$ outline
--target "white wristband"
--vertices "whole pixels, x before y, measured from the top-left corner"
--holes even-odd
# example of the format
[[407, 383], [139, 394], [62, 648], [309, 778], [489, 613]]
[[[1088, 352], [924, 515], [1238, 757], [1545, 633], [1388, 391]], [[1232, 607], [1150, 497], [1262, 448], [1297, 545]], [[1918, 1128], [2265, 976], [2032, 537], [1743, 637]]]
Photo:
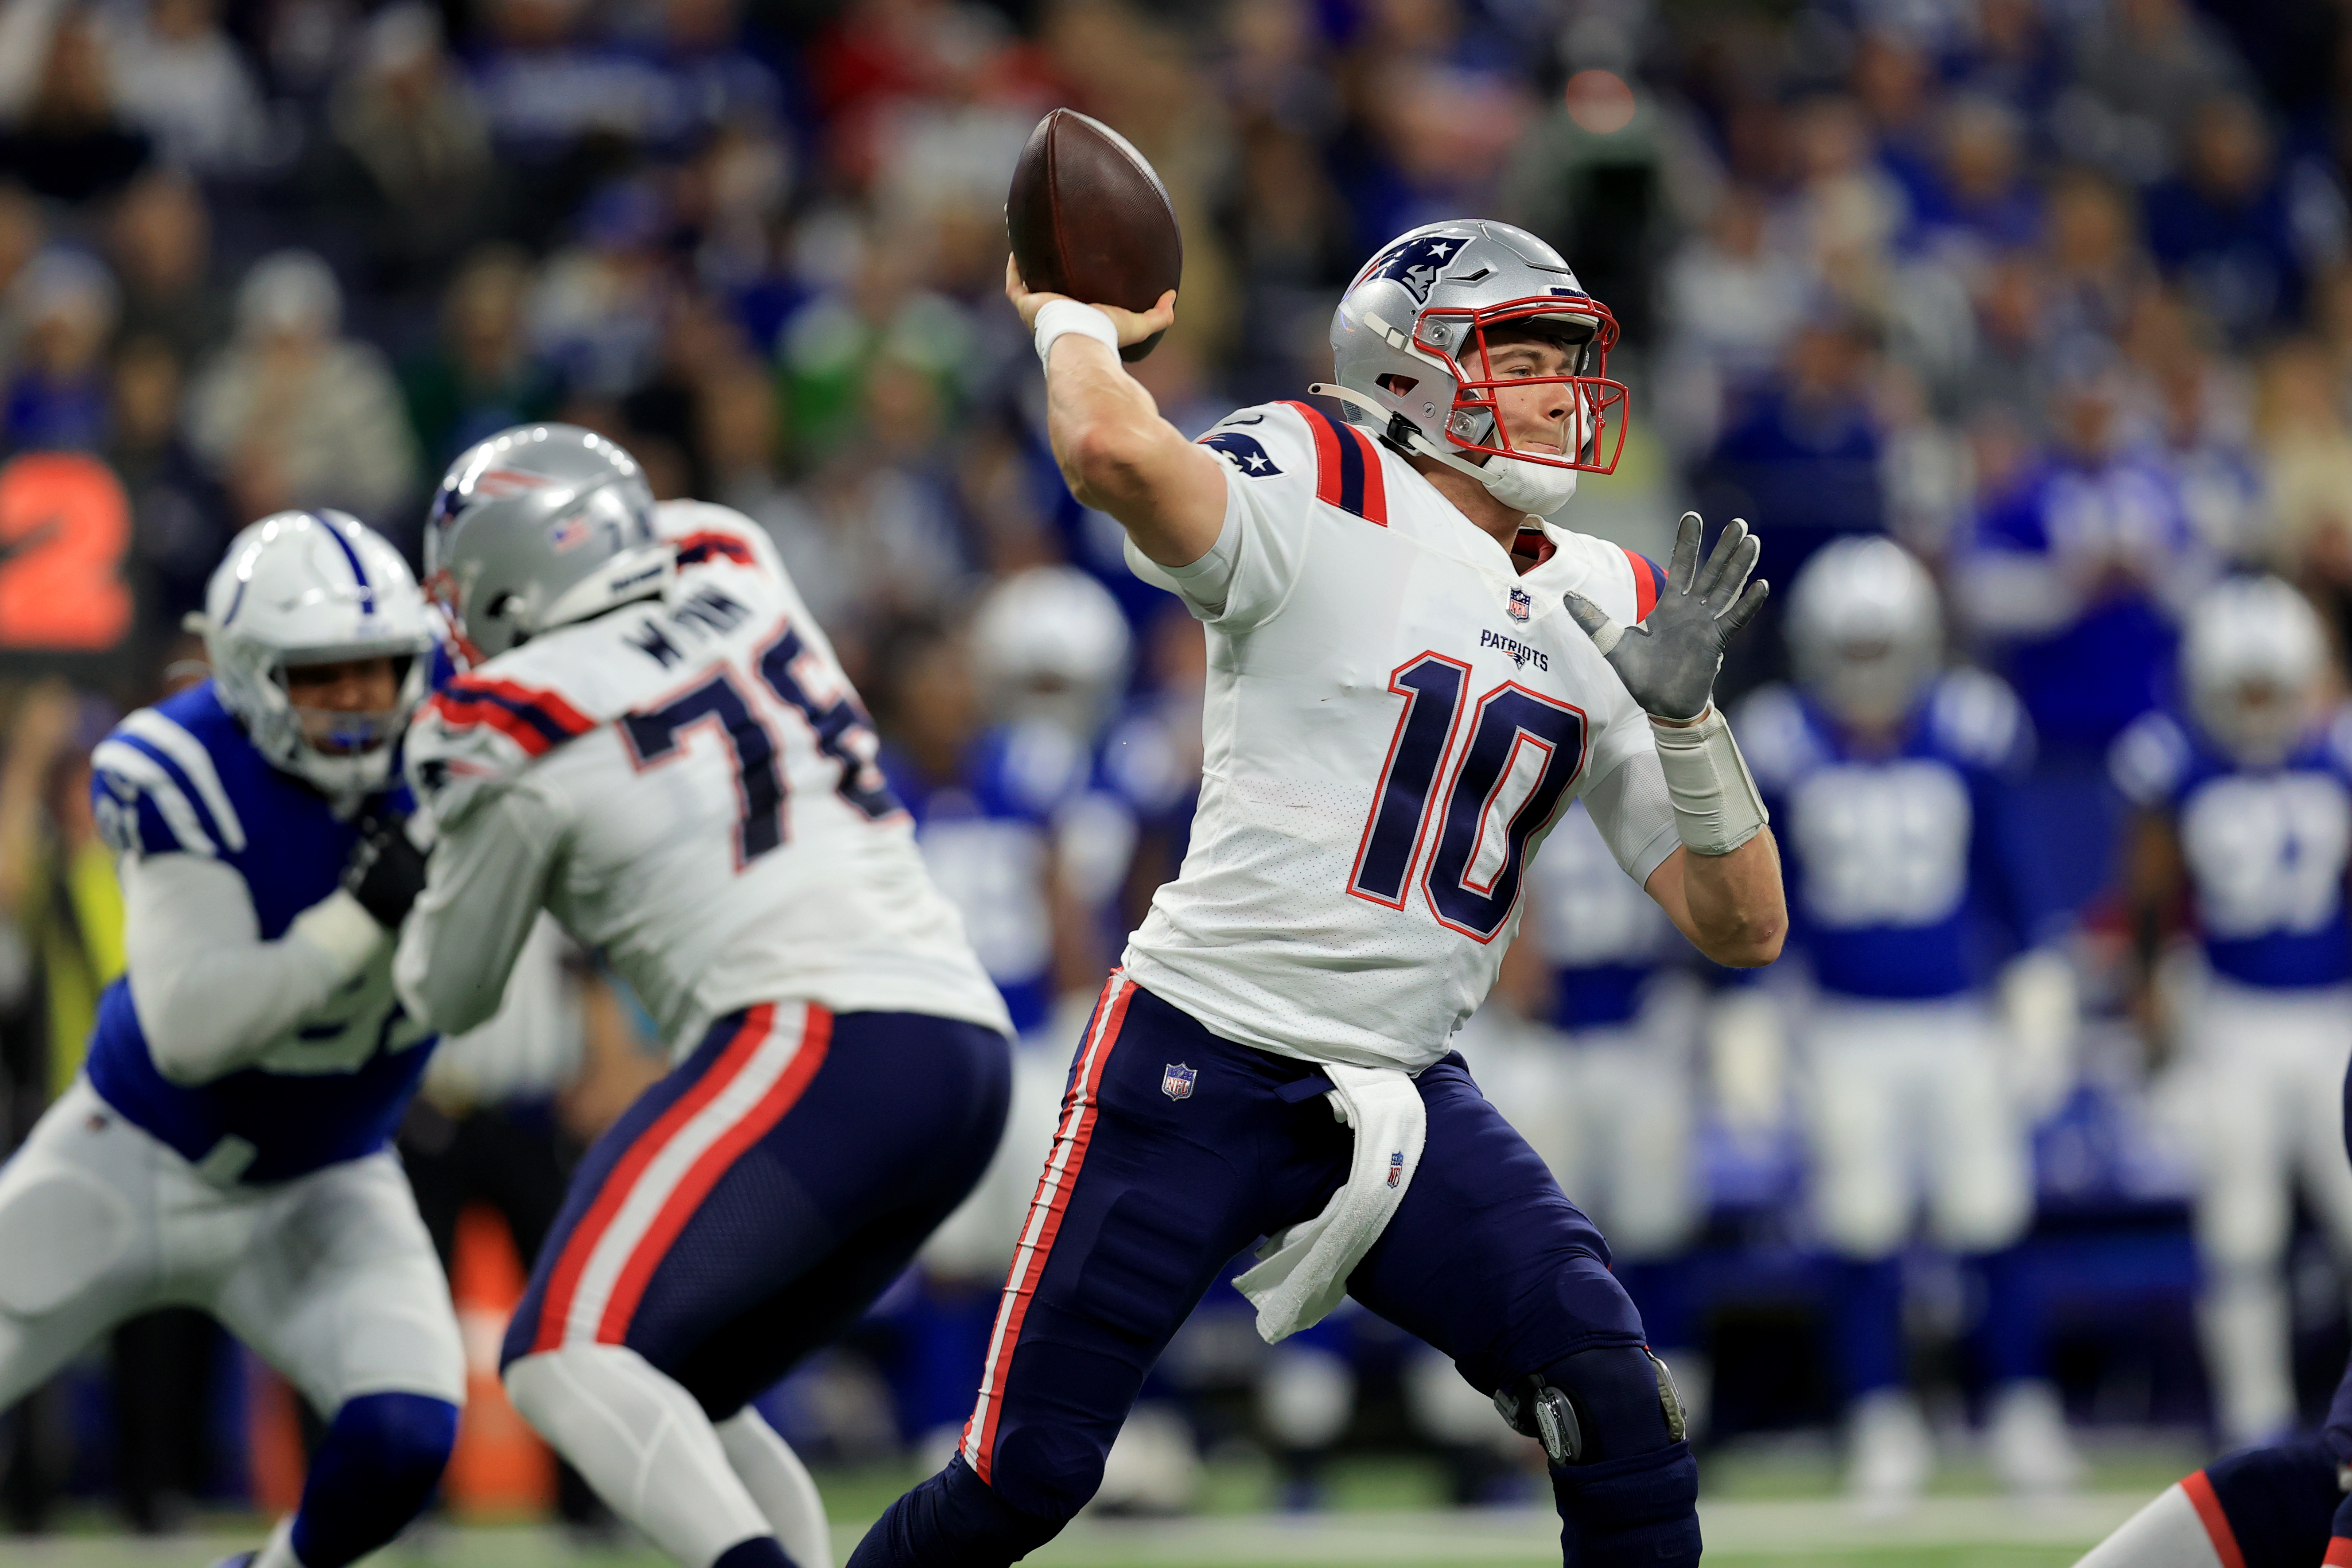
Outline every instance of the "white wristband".
[[1723, 856], [1745, 843], [1769, 820], [1752, 776], [1721, 713], [1711, 706], [1702, 719], [1686, 726], [1651, 722], [1654, 739], [1682, 843], [1695, 854]]
[[1034, 346], [1042, 364], [1050, 366], [1050, 353], [1055, 342], [1065, 334], [1076, 333], [1097, 342], [1116, 353], [1119, 347], [1117, 329], [1107, 315], [1096, 308], [1067, 300], [1051, 300], [1039, 310], [1034, 326]]

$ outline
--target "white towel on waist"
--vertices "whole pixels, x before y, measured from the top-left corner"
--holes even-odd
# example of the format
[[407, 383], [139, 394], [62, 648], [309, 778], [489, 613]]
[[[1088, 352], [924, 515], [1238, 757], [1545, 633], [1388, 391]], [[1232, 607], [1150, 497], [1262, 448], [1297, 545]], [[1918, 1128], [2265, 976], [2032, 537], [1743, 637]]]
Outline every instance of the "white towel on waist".
[[1320, 1321], [1340, 1302], [1349, 1276], [1384, 1230], [1410, 1184], [1425, 1144], [1426, 1110], [1412, 1079], [1402, 1070], [1324, 1063], [1323, 1070], [1337, 1087], [1326, 1095], [1339, 1121], [1355, 1130], [1350, 1173], [1319, 1215], [1264, 1240], [1255, 1253], [1261, 1262], [1236, 1279], [1235, 1285], [1257, 1308], [1256, 1326], [1269, 1344]]

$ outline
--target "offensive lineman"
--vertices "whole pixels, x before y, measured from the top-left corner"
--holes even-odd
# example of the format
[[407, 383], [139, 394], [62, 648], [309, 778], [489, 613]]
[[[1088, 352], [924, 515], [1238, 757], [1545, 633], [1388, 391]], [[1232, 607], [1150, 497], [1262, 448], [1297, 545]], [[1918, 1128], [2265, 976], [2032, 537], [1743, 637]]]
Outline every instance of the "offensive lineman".
[[1624, 388], [1601, 378], [1615, 323], [1548, 246], [1507, 225], [1465, 220], [1415, 229], [1368, 262], [1341, 301], [1331, 331], [1347, 424], [1296, 402], [1243, 409], [1194, 444], [1164, 421], [1115, 353], [1173, 321], [1173, 294], [1142, 316], [1006, 285], [1046, 364], [1050, 437], [1075, 494], [1121, 521], [1138, 571], [1178, 593], [1210, 629], [1203, 785], [1189, 852], [1108, 981], [1073, 1067], [1061, 1125], [1022, 1235], [964, 1443], [944, 1470], [894, 1503], [851, 1558], [855, 1565], [1005, 1565], [1054, 1536], [1096, 1489], [1110, 1442], [1160, 1350], [1235, 1251], [1267, 1237], [1243, 1286], [1270, 1342], [1322, 1318], [1345, 1293], [1431, 1343], [1549, 1452], [1570, 1563], [1696, 1563], [1696, 1473], [1675, 1397], [1597, 1233], [1472, 1083], [1446, 1041], [1484, 997], [1514, 928], [1526, 862], [1570, 796], [1586, 799], [1618, 859], [1708, 955], [1735, 965], [1769, 963], [1785, 925], [1775, 852], [1748, 773], [1709, 697], [1724, 642], [1762, 603], [1755, 542], [1735, 522], [1701, 568], [1698, 519], [1685, 518], [1668, 581], [1621, 549], [1545, 524], [1586, 471], [1613, 467]]
[[430, 1053], [430, 1035], [394, 1000], [392, 937], [423, 880], [423, 858], [404, 837], [394, 754], [402, 730], [426, 689], [435, 642], [427, 605], [397, 551], [343, 512], [281, 512], [244, 529], [212, 577], [201, 619], [213, 679], [126, 718], [92, 754], [94, 814], [116, 858], [126, 907], [127, 973], [103, 994], [86, 1067], [0, 1173], [0, 1410], [121, 1320], [167, 1302], [204, 1308], [285, 1374], [330, 1424], [310, 1464], [299, 1510], [239, 1561], [261, 1568], [340, 1568], [390, 1541], [428, 1500], [453, 1443], [466, 1384], [463, 1352], [445, 1277], [388, 1142]]
[[693, 501], [656, 504], [635, 461], [609, 440], [572, 426], [512, 427], [463, 454], [446, 475], [426, 527], [429, 572], [471, 665], [421, 712], [408, 737], [408, 773], [439, 836], [395, 965], [401, 994], [416, 1013], [456, 1033], [488, 1011], [542, 905], [632, 986], [672, 1046], [675, 1062], [585, 1156], [508, 1331], [502, 1363], [513, 1403], [614, 1508], [688, 1568], [830, 1568], [824, 1507], [804, 1468], [748, 1402], [862, 1313], [983, 1173], [1005, 1121], [1010, 1073], [1006, 1010], [919, 858], [906, 814], [883, 784], [866, 713], [763, 533], [735, 511]]

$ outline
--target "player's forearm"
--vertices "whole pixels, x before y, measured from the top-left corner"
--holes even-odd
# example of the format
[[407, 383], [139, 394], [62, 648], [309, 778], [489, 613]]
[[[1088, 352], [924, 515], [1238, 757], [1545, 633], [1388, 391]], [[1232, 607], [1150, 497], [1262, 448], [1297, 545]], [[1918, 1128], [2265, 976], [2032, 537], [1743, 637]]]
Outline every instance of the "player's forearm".
[[516, 790], [480, 808], [436, 843], [426, 886], [404, 923], [394, 968], [394, 987], [410, 1015], [445, 1036], [463, 1033], [489, 1020], [502, 1005], [507, 982], [541, 908], [555, 837], [552, 826], [530, 800]]
[[1777, 845], [1768, 826], [1728, 853], [1717, 856], [1681, 851], [1668, 861], [1680, 866], [1677, 879], [1682, 908], [1678, 915], [1670, 902], [1666, 906], [1693, 943], [1710, 960], [1728, 967], [1748, 968], [1769, 964], [1779, 957], [1786, 936], [1787, 914]]
[[299, 916], [283, 938], [264, 942], [241, 879], [228, 867], [186, 855], [125, 861], [126, 943], [131, 999], [152, 1059], [164, 1078], [183, 1085], [206, 1083], [246, 1066], [324, 1004], [374, 957], [387, 935], [349, 894], [339, 890]]
[[1066, 483], [1082, 504], [1107, 512], [1121, 523], [1146, 556], [1163, 566], [1184, 566], [1200, 559], [1215, 544], [1224, 509], [1224, 482], [1217, 460], [1161, 417], [1149, 392], [1124, 371], [1113, 349], [1073, 333], [1055, 342], [1047, 376], [1049, 442]]

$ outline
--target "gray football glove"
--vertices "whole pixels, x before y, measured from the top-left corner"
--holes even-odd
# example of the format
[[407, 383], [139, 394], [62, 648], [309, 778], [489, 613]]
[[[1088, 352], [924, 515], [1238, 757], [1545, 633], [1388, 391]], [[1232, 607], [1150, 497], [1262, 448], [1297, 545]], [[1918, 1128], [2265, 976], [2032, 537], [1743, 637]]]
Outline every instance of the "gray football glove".
[[1766, 581], [1749, 582], [1761, 549], [1743, 519], [1729, 524], [1703, 564], [1698, 561], [1702, 525], [1698, 513], [1684, 513], [1663, 592], [1646, 619], [1639, 626], [1623, 626], [1574, 591], [1563, 594], [1565, 607], [1618, 673], [1630, 694], [1648, 714], [1673, 721], [1687, 721], [1706, 712], [1727, 641], [1754, 617], [1769, 593]]

